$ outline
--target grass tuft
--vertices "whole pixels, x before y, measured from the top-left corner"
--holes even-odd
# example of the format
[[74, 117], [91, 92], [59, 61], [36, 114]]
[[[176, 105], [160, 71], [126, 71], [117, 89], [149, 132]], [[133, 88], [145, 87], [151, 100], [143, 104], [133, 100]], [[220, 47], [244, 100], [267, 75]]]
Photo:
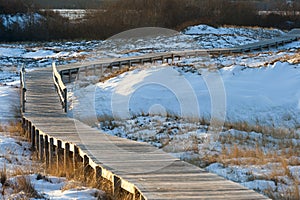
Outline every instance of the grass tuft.
[[21, 192], [25, 193], [27, 197], [32, 198], [43, 198], [43, 196], [38, 193], [35, 189], [32, 183], [31, 182], [30, 177], [23, 175], [22, 175], [18, 177], [17, 176], [15, 188], [15, 193], [21, 193]]

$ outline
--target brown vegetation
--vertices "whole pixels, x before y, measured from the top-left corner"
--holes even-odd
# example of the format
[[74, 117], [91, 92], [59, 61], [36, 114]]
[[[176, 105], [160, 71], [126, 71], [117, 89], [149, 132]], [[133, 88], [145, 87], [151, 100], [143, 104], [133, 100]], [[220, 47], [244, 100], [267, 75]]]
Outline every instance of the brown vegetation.
[[[255, 26], [276, 27], [289, 29], [290, 28], [299, 26], [299, 15], [286, 16], [277, 14], [259, 15], [257, 6], [251, 1], [204, 0], [188, 0], [184, 1], [180, 0], [123, 0], [111, 1], [97, 11], [94, 11], [88, 14], [85, 19], [75, 22], [70, 21], [53, 12], [40, 12], [32, 6], [27, 5], [21, 0], [16, 0], [8, 4], [7, 1], [0, 0], [0, 12], [5, 13], [26, 13], [33, 17], [34, 11], [42, 14], [43, 18], [37, 23], [32, 23], [32, 19], [22, 27], [16, 23], [9, 27], [3, 27], [4, 31], [0, 31], [0, 37], [2, 41], [31, 40], [48, 40], [71, 39], [105, 39], [113, 35], [132, 28], [153, 26], [156, 27], [162, 27], [180, 30], [188, 26], [203, 23], [216, 26], [223, 25], [234, 25]], [[281, 9], [291, 10], [291, 6], [274, 5], [276, 9], [283, 10]], [[295, 11], [300, 5], [296, 4], [292, 7]], [[18, 6], [14, 6], [17, 2], [22, 2]]]

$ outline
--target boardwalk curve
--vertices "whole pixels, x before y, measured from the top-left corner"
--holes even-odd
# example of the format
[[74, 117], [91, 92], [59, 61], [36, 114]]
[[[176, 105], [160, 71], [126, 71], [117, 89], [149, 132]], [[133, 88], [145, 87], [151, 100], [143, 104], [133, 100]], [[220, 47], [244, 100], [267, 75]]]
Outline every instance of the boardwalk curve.
[[[26, 74], [26, 79], [21, 72], [21, 91], [25, 91], [27, 95], [22, 95], [23, 109], [23, 124], [27, 136], [38, 153], [40, 159], [46, 162], [47, 166], [56, 166], [63, 165], [64, 169], [76, 169], [82, 167], [82, 173], [87, 177], [92, 177], [97, 181], [104, 179], [110, 182], [110, 189], [115, 199], [121, 199], [119, 195], [122, 190], [126, 191], [130, 194], [132, 199], [268, 199], [264, 196], [235, 183], [175, 158], [168, 154], [145, 143], [137, 142], [108, 135], [98, 130], [94, 129], [75, 119], [68, 118], [66, 112], [67, 103], [63, 100], [65, 91], [60, 89], [61, 81], [57, 79], [61, 75], [64, 82], [70, 82], [79, 76], [81, 70], [87, 74], [91, 71], [96, 74], [103, 71], [103, 67], [121, 67], [126, 65], [141, 64], [158, 60], [165, 62], [187, 56], [196, 56], [208, 51], [204, 50], [194, 50], [192, 51], [183, 51], [151, 54], [140, 56], [110, 60], [110, 59], [82, 64], [60, 66], [57, 73], [53, 73], [53, 68], [39, 69]], [[209, 50], [208, 53], [213, 54], [239, 53], [277, 46], [300, 38], [300, 30], [294, 30], [285, 36], [266, 41], [235, 48]], [[84, 133], [84, 139], [78, 135], [78, 131]], [[136, 152], [144, 152], [143, 156], [137, 156]], [[58, 86], [54, 87], [54, 81], [59, 82]], [[157, 165], [163, 166], [157, 169]], [[61, 93], [59, 98], [57, 92]]]

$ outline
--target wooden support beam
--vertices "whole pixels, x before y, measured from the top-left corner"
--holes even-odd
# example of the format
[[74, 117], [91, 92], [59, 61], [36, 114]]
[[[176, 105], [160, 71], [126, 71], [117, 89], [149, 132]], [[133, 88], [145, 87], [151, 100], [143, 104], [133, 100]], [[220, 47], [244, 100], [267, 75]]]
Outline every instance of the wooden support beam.
[[74, 146], [73, 154], [72, 165], [73, 163], [73, 168], [74, 172], [79, 168], [80, 158], [81, 158], [79, 152], [79, 150], [77, 146]]
[[69, 78], [69, 83], [71, 83], [71, 79], [72, 75], [71, 73], [71, 69], [68, 70]]
[[42, 163], [44, 160], [44, 136], [43, 135], [39, 135], [39, 159]]
[[102, 168], [100, 166], [96, 166], [95, 169], [95, 171], [94, 176], [95, 174], [94, 179], [96, 180], [94, 180], [96, 183], [99, 189], [101, 186], [101, 181], [100, 181], [102, 177]]
[[88, 68], [89, 67], [85, 66], [85, 76], [88, 76]]
[[84, 174], [84, 178], [86, 181], [89, 175], [89, 159], [87, 155], [85, 155], [83, 159], [83, 174], [84, 172], [83, 176]]
[[60, 171], [61, 167], [61, 166], [63, 163], [63, 156], [62, 141], [60, 140], [57, 141], [56, 152], [56, 159], [57, 171]]
[[36, 134], [36, 130], [35, 126], [32, 126], [31, 133], [31, 148], [33, 152], [35, 149], [35, 145], [36, 141], [35, 138]]
[[36, 147], [36, 151], [39, 152], [40, 150], [39, 140], [40, 136], [39, 131], [37, 128], [35, 132]]
[[70, 154], [70, 145], [69, 143], [65, 143], [64, 152], [64, 171], [67, 172], [70, 167], [70, 158], [69, 160]]
[[30, 134], [31, 132], [32, 126], [32, 122], [30, 121], [28, 121], [27, 132], [26, 133], [26, 137], [29, 141], [31, 138]]
[[142, 194], [135, 188], [134, 198], [132, 199], [137, 200], [145, 200]]
[[48, 160], [49, 163], [49, 167], [52, 168], [54, 160], [54, 140], [51, 136], [49, 143], [49, 162]]
[[45, 158], [46, 168], [49, 168], [49, 146], [48, 135], [45, 135], [44, 138], [44, 152]]
[[121, 179], [117, 176], [114, 175], [113, 180], [113, 195], [114, 199], [118, 199], [121, 191]]

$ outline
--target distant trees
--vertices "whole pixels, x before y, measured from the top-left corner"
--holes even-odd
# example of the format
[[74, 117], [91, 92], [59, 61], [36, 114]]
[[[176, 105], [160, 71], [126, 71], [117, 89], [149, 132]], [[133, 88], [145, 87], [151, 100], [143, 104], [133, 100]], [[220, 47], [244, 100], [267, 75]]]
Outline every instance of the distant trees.
[[[180, 30], [188, 26], [203, 23], [215, 26], [223, 25], [264, 26], [270, 27], [289, 28], [300, 26], [300, 16], [297, 14], [300, 9], [300, 2], [295, 0], [288, 3], [284, 0], [263, 0], [259, 1], [243, 0], [109, 0], [105, 0], [106, 4], [102, 4], [102, 9], [91, 11], [83, 20], [74, 22], [60, 16], [56, 13], [52, 12], [42, 12], [32, 3], [40, 0], [0, 0], [0, 14], [17, 13], [31, 13], [36, 12], [40, 13], [43, 17], [38, 23], [27, 23], [22, 29], [15, 24], [8, 28], [3, 26], [0, 19], [0, 40], [4, 41], [25, 40], [48, 40], [71, 39], [105, 39], [119, 32], [133, 28], [149, 26], [163, 27]], [[64, 1], [58, 0], [43, 0], [42, 3], [50, 3], [52, 7], [56, 3], [64, 3], [68, 5], [75, 3], [78, 7], [83, 1], [90, 2], [95, 2], [95, 4], [100, 5], [101, 0], [68, 0]], [[285, 10], [293, 13], [293, 16], [283, 16], [279, 14], [259, 15], [257, 7], [274, 10]]]
[[37, 9], [35, 4], [30, 0], [0, 0], [0, 14], [11, 14], [22, 13], [26, 13], [34, 11]]

